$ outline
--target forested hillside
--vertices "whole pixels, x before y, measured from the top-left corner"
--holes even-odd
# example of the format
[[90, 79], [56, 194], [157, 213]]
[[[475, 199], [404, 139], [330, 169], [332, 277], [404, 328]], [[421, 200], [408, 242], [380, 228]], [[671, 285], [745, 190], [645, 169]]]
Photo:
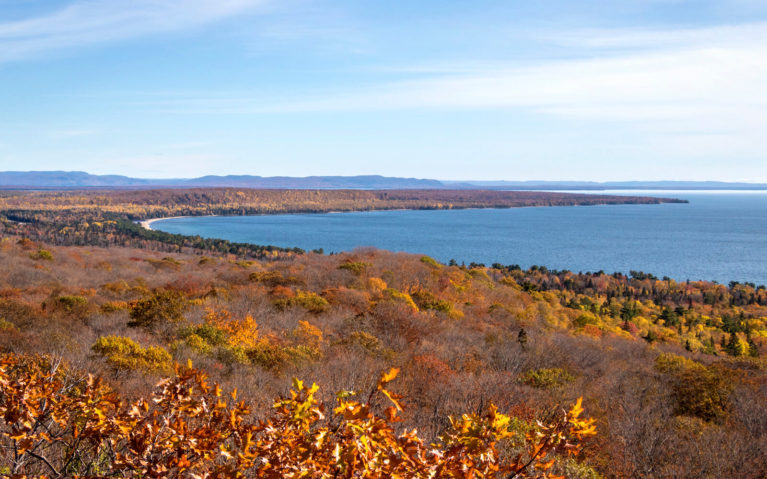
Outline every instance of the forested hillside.
[[[573, 273], [499, 265], [444, 266], [427, 257], [370, 250], [333, 255], [287, 254], [255, 260], [229, 254], [167, 253], [124, 247], [56, 246], [6, 234], [0, 242], [0, 318], [2, 439], [4, 474], [91, 475], [221, 477], [240, 467], [246, 477], [286, 477], [311, 464], [312, 477], [384, 477], [430, 477], [463, 477], [470, 468], [489, 477], [560, 475], [571, 477], [762, 477], [767, 467], [767, 303], [764, 288], [746, 284], [680, 283], [636, 272], [629, 276]], [[93, 383], [86, 371], [104, 380]]]
[[318, 213], [334, 211], [356, 211], [400, 209], [503, 208], [534, 206], [546, 206], [657, 203], [680, 201], [673, 199], [556, 193], [470, 190], [265, 190], [219, 189], [113, 191], [31, 192], [0, 192], [0, 228], [7, 233], [59, 245], [129, 246], [169, 252], [207, 251], [256, 258], [288, 256], [303, 252], [299, 249], [229, 242], [225, 240], [176, 235], [141, 228], [136, 221], [170, 216], [243, 215], [289, 213]]

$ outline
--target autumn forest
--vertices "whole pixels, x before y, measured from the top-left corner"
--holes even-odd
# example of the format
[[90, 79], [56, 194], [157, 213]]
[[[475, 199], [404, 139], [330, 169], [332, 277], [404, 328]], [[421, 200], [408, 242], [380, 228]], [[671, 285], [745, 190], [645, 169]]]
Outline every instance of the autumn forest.
[[192, 190], [1, 192], [0, 200], [0, 473], [5, 477], [185, 477], [435, 478], [764, 477], [767, 463], [767, 288], [756, 284], [677, 281], [634, 270], [628, 273], [555, 271], [539, 266], [441, 263], [428, 256], [364, 249], [334, 254], [177, 235], [143, 229], [138, 220], [179, 215], [231, 215], [413, 208], [424, 209], [642, 203], [675, 200], [558, 193], [442, 190], [358, 191], [196, 189]]

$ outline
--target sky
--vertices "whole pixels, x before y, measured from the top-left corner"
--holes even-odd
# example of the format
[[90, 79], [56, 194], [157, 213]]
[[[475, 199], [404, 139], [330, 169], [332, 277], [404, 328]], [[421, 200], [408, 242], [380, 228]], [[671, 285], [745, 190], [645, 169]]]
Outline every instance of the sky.
[[375, 174], [448, 180], [708, 180], [767, 182], [767, 0], [471, 0], [372, 0], [0, 0], [0, 170], [73, 170], [151, 178], [183, 178], [214, 174], [289, 176]]

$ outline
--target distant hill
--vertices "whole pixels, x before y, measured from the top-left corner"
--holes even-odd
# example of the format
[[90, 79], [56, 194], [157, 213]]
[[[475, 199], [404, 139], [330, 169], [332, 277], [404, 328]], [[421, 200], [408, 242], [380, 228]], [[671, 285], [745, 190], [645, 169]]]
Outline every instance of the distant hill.
[[610, 182], [566, 181], [442, 181], [443, 186], [452, 188], [514, 189], [519, 190], [600, 190], [615, 189], [638, 190], [767, 190], [767, 183], [726, 182], [710, 181], [632, 181]]
[[435, 180], [408, 178], [387, 177], [375, 175], [361, 176], [321, 176], [299, 177], [266, 177], [246, 175], [210, 176], [188, 179], [145, 179], [116, 175], [93, 175], [85, 172], [73, 171], [8, 171], [0, 173], [0, 188], [38, 188], [42, 189], [111, 188], [169, 187], [174, 188], [207, 187], [270, 188], [303, 189], [424, 189], [445, 188], [442, 183]]
[[78, 171], [0, 171], [0, 189], [113, 189], [164, 188], [225, 187], [269, 189], [481, 189], [504, 190], [598, 190], [616, 189], [639, 190], [647, 189], [666, 190], [739, 190], [752, 189], [767, 190], [767, 183], [735, 183], [711, 181], [635, 181], [613, 182], [561, 181], [441, 181], [430, 179], [391, 177], [376, 175], [353, 176], [265, 177], [249, 175], [208, 176], [188, 179], [149, 179], [115, 175], [95, 175]]

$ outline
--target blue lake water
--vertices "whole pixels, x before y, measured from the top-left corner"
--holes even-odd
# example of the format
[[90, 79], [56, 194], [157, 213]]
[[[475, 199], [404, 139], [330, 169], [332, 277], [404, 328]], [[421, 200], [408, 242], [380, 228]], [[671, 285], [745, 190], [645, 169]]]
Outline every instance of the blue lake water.
[[151, 227], [166, 232], [222, 238], [235, 241], [338, 252], [366, 246], [429, 255], [441, 261], [518, 264], [524, 267], [543, 265], [551, 269], [606, 272], [638, 270], [682, 280], [748, 281], [767, 285], [767, 192], [609, 191], [615, 194], [668, 196], [690, 200], [688, 204], [633, 205], [496, 209], [395, 211], [226, 217], [173, 218], [154, 222]]

